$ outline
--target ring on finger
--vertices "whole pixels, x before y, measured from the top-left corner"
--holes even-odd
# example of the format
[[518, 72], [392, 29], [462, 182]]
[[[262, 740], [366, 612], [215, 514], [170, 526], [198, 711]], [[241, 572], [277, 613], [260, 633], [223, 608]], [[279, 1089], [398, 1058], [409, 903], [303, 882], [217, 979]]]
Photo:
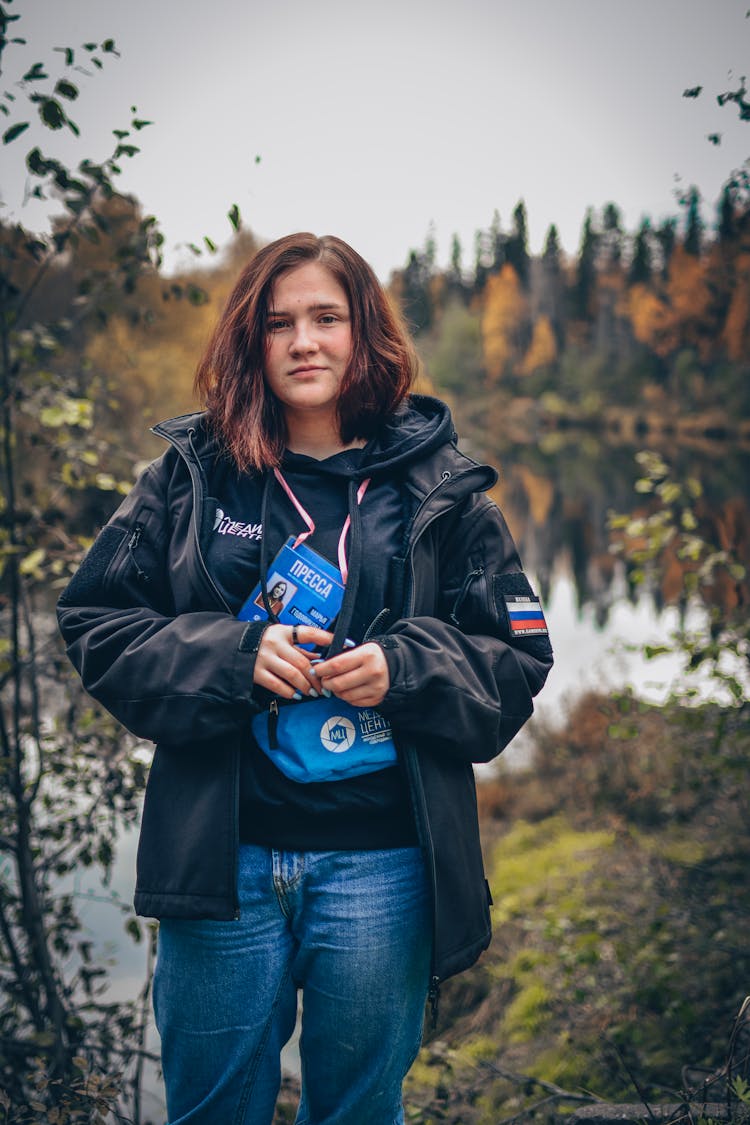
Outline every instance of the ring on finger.
[[296, 646], [299, 644], [298, 630], [298, 626], [296, 624], [292, 626], [292, 644]]

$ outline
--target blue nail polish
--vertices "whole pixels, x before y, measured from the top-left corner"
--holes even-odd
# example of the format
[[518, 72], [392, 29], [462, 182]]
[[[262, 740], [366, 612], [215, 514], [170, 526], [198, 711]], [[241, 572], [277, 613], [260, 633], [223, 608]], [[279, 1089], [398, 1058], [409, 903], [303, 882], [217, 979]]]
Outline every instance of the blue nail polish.
[[319, 698], [319, 694], [315, 689], [311, 688], [308, 693], [308, 698], [312, 698], [315, 699]]
[[332, 692], [328, 689], [324, 688], [321, 689], [323, 695], [325, 698], [329, 698], [332, 696]]
[[300, 691], [295, 690], [293, 694], [292, 699], [296, 701], [300, 701], [304, 698], [303, 697]]

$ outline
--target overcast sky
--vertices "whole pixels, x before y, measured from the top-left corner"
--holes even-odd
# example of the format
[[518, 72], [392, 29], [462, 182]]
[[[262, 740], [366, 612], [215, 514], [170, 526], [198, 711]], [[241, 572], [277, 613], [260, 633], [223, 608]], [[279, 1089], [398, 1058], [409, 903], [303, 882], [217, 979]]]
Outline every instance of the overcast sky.
[[[631, 231], [646, 213], [656, 221], [677, 210], [675, 190], [695, 182], [707, 201], [708, 220], [726, 175], [750, 154], [750, 123], [739, 123], [734, 107], [718, 108], [715, 94], [737, 85], [750, 60], [749, 0], [201, 0], [13, 0], [8, 9], [21, 15], [14, 32], [28, 37], [28, 48], [8, 48], [1, 86], [7, 89], [32, 60], [62, 60], [51, 49], [114, 36], [121, 55], [90, 79], [78, 73], [83, 95], [72, 111], [84, 134], [81, 155], [105, 156], [113, 129], [128, 122], [130, 105], [155, 124], [138, 135], [142, 153], [126, 165], [120, 184], [161, 220], [173, 264], [187, 257], [179, 246], [208, 234], [220, 244], [228, 238], [227, 208], [236, 201], [248, 226], [266, 240], [299, 229], [339, 234], [365, 254], [384, 281], [434, 225], [441, 263], [448, 259], [452, 232], [460, 234], [468, 266], [476, 228], [489, 226], [495, 208], [506, 230], [518, 199], [526, 200], [532, 250], [539, 251], [550, 223], [557, 223], [565, 250], [575, 252], [586, 207], [618, 202]], [[29, 205], [20, 209], [24, 180], [17, 170], [25, 136], [3, 151], [2, 213], [33, 226], [42, 222]], [[705, 87], [697, 101], [682, 98], [685, 87]], [[45, 151], [54, 152], [59, 138], [44, 132]], [[714, 131], [724, 135], [718, 148], [705, 139]]]

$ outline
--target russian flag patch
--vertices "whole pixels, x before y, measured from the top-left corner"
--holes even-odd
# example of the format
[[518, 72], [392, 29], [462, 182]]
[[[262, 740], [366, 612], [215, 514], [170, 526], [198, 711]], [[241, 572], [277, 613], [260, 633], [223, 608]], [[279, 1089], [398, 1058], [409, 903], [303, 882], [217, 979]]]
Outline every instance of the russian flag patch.
[[503, 595], [507, 612], [512, 636], [548, 635], [548, 629], [538, 598], [519, 595]]

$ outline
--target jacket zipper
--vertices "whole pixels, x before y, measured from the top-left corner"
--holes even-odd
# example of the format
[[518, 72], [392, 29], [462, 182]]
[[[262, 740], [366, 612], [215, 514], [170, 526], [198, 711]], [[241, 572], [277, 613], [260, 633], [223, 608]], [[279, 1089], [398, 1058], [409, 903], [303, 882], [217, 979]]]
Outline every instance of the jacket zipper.
[[407, 744], [405, 751], [407, 771], [413, 795], [418, 823], [418, 833], [423, 840], [427, 863], [427, 872], [432, 900], [432, 926], [433, 934], [430, 975], [428, 994], [432, 1028], [436, 1028], [438, 1015], [440, 979], [436, 972], [435, 954], [437, 941], [437, 884], [434, 849], [426, 806], [425, 794], [415, 750], [411, 744]]
[[146, 584], [151, 581], [149, 576], [139, 565], [135, 553], [140, 541], [143, 530], [143, 524], [136, 523], [130, 536], [127, 543], [127, 550], [136, 572], [138, 580]]
[[268, 719], [268, 730], [269, 748], [272, 750], [278, 750], [278, 739], [277, 734], [279, 710], [278, 700], [275, 698], [270, 701]]
[[466, 596], [471, 585], [475, 579], [483, 576], [485, 572], [485, 568], [480, 566], [469, 573], [465, 578], [452, 610], [449, 616], [452, 623], [457, 627], [459, 626], [459, 613]]
[[[438, 512], [433, 514], [419, 531], [418, 535], [413, 539], [408, 548], [409, 568], [409, 587], [404, 598], [404, 616], [408, 618], [413, 607], [413, 597], [415, 581], [413, 561], [414, 548], [422, 536], [441, 514]], [[437, 491], [444, 487], [451, 478], [452, 474], [447, 470], [442, 473], [440, 481], [436, 483], [421, 503], [412, 521], [412, 527], [416, 521], [419, 513], [427, 507], [428, 503], [434, 496]]]
[[191, 479], [194, 500], [192, 518], [192, 522], [197, 558], [202, 575], [216, 600], [221, 607], [231, 615], [230, 608], [214, 581], [206, 565], [202, 552], [200, 542], [199, 514], [203, 512], [204, 489], [197, 464], [198, 458], [192, 438], [195, 429], [188, 430], [188, 439], [190, 451], [193, 456], [188, 456], [181, 444], [174, 439], [157, 425], [153, 431], [167, 440], [176, 450], [183, 459], [188, 469]]
[[[432, 898], [433, 912], [432, 924], [433, 930], [430, 977], [428, 992], [428, 1001], [431, 1017], [431, 1024], [434, 1029], [438, 1020], [440, 979], [436, 971], [437, 925], [437, 882], [434, 847], [426, 807], [426, 801], [420, 768], [414, 748], [408, 744], [406, 756], [408, 775], [410, 780], [418, 818], [421, 823], [422, 835], [427, 855], [428, 876]], [[413, 556], [415, 547], [423, 535], [441, 513], [435, 513], [424, 525], [408, 547], [409, 569], [409, 587], [404, 598], [403, 616], [408, 618], [413, 610], [414, 590], [415, 586]], [[436, 491], [443, 487], [452, 476], [447, 470], [421, 503], [412, 523], [416, 522], [416, 517], [433, 497]]]
[[387, 620], [391, 615], [391, 609], [387, 607], [379, 611], [367, 628], [363, 636], [363, 644], [367, 642], [371, 636], [376, 635], [381, 629]]

